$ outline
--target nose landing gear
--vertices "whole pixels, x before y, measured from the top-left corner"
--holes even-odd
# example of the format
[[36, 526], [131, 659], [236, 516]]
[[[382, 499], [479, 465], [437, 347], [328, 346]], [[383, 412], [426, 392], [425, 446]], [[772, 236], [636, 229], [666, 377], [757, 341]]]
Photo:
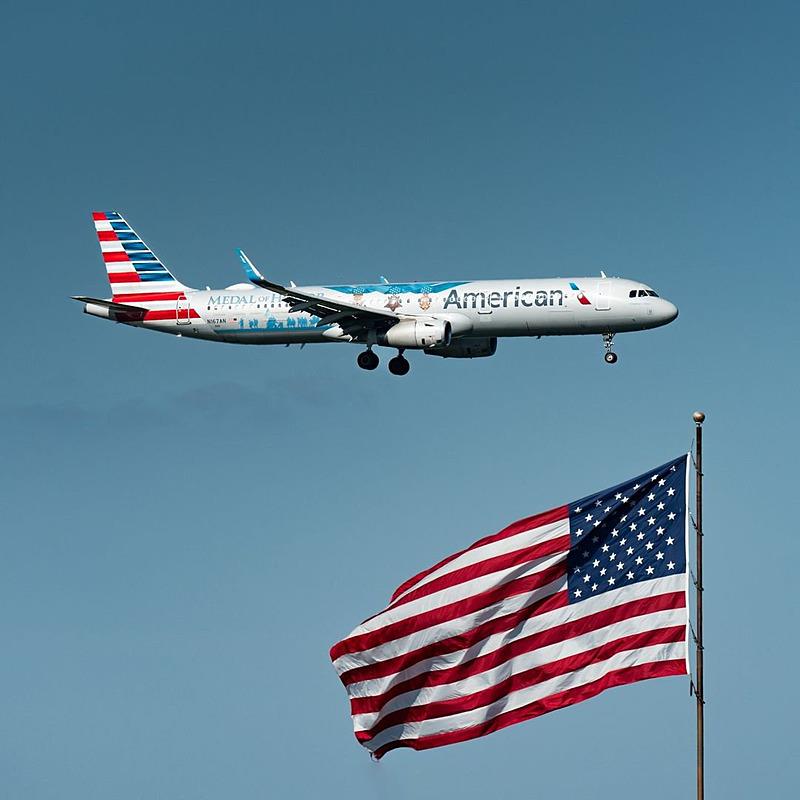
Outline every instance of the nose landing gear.
[[617, 362], [618, 358], [617, 354], [612, 351], [612, 347], [614, 335], [613, 333], [603, 333], [603, 339], [605, 351], [604, 358], [605, 362], [609, 364], [613, 364]]
[[357, 363], [360, 368], [370, 371], [376, 369], [379, 364], [379, 358], [370, 348], [358, 354]]

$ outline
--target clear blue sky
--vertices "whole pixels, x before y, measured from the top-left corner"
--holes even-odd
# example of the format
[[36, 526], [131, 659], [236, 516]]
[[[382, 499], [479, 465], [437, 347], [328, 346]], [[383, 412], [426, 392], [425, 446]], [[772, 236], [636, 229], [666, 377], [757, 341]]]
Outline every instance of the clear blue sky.
[[[797, 5], [686, 3], [139, 3], [11, 4], [3, 15], [0, 216], [4, 294], [0, 588], [0, 794], [30, 800], [327, 796], [396, 800], [450, 797], [687, 797], [693, 786], [693, 705], [683, 678], [640, 683], [480, 740], [427, 753], [397, 752], [375, 766], [353, 739], [345, 694], [328, 660], [327, 647], [385, 602], [400, 580], [509, 521], [616, 483], [689, 448], [693, 408], [707, 410], [707, 584], [708, 783], [710, 797], [788, 797], [795, 779], [798, 647], [793, 626], [798, 538], [795, 518], [797, 433], [798, 156]], [[267, 275], [300, 283], [596, 274], [600, 270], [646, 281], [681, 307], [679, 320], [662, 330], [618, 337], [619, 365], [604, 365], [600, 337], [503, 341], [491, 360], [445, 362], [415, 355], [408, 379], [357, 370], [352, 347], [248, 348], [182, 340], [112, 325], [82, 315], [69, 294], [106, 294], [106, 283], [89, 215], [95, 208], [121, 209], [180, 278], [191, 285], [228, 285], [242, 279], [233, 249], [241, 245]]]

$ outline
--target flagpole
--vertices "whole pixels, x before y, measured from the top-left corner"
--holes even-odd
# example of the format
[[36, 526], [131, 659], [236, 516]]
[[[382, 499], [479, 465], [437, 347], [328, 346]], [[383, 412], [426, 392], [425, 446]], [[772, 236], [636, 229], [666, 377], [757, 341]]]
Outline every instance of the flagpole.
[[696, 631], [695, 635], [696, 653], [696, 667], [695, 684], [697, 731], [697, 800], [704, 800], [704, 709], [703, 636], [703, 554], [702, 481], [703, 477], [702, 466], [702, 426], [706, 416], [703, 412], [697, 411], [692, 414], [696, 427], [695, 464], [696, 473], [695, 477], [696, 497], [695, 513], [696, 545], [695, 583], [696, 593]]

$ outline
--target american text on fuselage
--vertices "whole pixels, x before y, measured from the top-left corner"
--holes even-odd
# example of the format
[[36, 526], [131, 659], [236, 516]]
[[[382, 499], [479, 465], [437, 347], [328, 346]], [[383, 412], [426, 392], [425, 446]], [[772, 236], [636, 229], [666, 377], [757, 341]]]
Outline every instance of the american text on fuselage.
[[529, 307], [564, 306], [564, 293], [561, 289], [541, 290], [535, 291], [529, 289], [523, 291], [518, 285], [514, 291], [507, 290], [503, 291], [483, 292], [464, 292], [460, 295], [458, 291], [454, 289], [450, 291], [444, 301], [444, 310], [451, 308], [491, 309]]

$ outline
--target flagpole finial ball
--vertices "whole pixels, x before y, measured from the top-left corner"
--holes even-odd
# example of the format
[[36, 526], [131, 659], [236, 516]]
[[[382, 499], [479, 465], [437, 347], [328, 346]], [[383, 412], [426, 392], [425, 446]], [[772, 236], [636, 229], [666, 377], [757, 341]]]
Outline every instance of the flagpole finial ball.
[[695, 423], [699, 425], [703, 423], [705, 419], [705, 414], [700, 411], [695, 411], [692, 416]]

